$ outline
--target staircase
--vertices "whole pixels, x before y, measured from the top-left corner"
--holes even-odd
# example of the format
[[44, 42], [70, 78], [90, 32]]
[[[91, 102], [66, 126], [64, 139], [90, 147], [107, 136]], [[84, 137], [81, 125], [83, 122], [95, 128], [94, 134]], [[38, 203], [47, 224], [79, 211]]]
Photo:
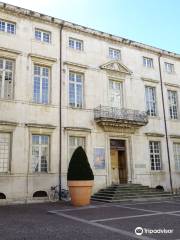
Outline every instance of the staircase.
[[126, 201], [141, 200], [154, 199], [171, 198], [172, 196], [170, 192], [164, 192], [163, 190], [159, 190], [138, 184], [122, 184], [118, 185], [113, 185], [104, 189], [102, 189], [100, 190], [91, 197], [91, 200], [95, 201], [108, 202], [119, 202]]

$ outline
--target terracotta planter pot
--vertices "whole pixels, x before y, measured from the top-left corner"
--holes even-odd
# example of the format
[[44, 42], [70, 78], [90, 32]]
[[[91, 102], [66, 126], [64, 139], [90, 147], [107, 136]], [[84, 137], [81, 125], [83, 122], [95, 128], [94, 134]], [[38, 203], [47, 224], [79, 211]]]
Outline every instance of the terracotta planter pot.
[[94, 181], [68, 181], [68, 185], [70, 193], [71, 199], [72, 204], [75, 206], [82, 206], [89, 205], [90, 203], [90, 199], [92, 191], [92, 188]]

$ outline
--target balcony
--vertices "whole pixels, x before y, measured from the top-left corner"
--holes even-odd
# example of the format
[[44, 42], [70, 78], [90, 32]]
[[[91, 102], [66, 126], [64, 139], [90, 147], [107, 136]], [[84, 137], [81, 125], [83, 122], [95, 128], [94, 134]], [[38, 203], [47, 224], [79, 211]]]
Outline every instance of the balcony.
[[100, 106], [94, 109], [94, 119], [98, 125], [105, 127], [106, 126], [112, 127], [131, 128], [138, 128], [142, 126], [145, 126], [148, 122], [148, 120], [147, 113], [142, 111], [136, 110], [127, 109], [123, 108], [119, 109], [115, 107], [111, 107], [101, 106], [100, 104]]

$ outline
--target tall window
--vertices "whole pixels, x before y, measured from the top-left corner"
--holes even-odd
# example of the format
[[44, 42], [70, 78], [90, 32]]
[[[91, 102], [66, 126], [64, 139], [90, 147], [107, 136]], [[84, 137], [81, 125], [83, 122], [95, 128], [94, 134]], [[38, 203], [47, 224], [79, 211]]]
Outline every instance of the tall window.
[[8, 133], [0, 133], [0, 172], [3, 173], [8, 172], [9, 168], [10, 152], [10, 134]]
[[150, 141], [149, 144], [150, 156], [151, 166], [151, 170], [161, 170], [161, 155], [160, 142], [158, 141]]
[[150, 116], [156, 116], [157, 114], [156, 99], [156, 92], [155, 87], [151, 87], [147, 86], [145, 88], [146, 100], [146, 104], [147, 114]]
[[0, 19], [0, 31], [5, 32], [12, 34], [15, 34], [16, 32], [16, 25], [14, 23], [8, 22], [4, 20]]
[[49, 136], [43, 135], [32, 135], [32, 171], [35, 172], [47, 172], [48, 168], [49, 160]]
[[143, 57], [143, 65], [148, 68], [153, 68], [153, 59], [151, 58]]
[[4, 59], [0, 58], [0, 98], [8, 99], [12, 99], [13, 93], [13, 79], [14, 75], [13, 74], [14, 66], [14, 62], [12, 60]]
[[84, 148], [85, 150], [85, 137], [80, 137], [70, 136], [69, 139], [69, 153], [70, 159], [72, 155], [76, 148], [80, 146]]
[[176, 170], [180, 170], [180, 143], [174, 143], [173, 146], [174, 156], [175, 164], [175, 168]]
[[74, 49], [77, 50], [78, 50], [82, 51], [83, 49], [83, 42], [84, 41], [73, 38], [69, 38], [69, 47]]
[[79, 73], [71, 72], [69, 74], [69, 104], [71, 107], [82, 108], [83, 104], [83, 75]]
[[169, 63], [165, 62], [165, 69], [167, 73], [173, 73], [174, 71], [174, 64]]
[[121, 58], [121, 54], [120, 50], [112, 48], [109, 48], [109, 57], [113, 59], [116, 59], [117, 60]]
[[122, 88], [122, 83], [117, 81], [110, 80], [109, 83], [110, 100], [110, 103], [112, 107], [122, 108], [123, 104], [123, 102], [122, 95], [123, 97]]
[[51, 33], [49, 32], [38, 29], [35, 29], [35, 39], [43, 42], [50, 43], [51, 39]]
[[48, 67], [38, 66], [40, 65], [34, 65], [34, 81], [33, 98], [34, 102], [38, 103], [47, 104], [49, 103], [49, 85], [50, 75], [50, 71]]
[[178, 117], [178, 112], [177, 108], [178, 110], [177, 92], [175, 91], [168, 90], [168, 94], [169, 106], [169, 110], [170, 118], [173, 119], [177, 119]]

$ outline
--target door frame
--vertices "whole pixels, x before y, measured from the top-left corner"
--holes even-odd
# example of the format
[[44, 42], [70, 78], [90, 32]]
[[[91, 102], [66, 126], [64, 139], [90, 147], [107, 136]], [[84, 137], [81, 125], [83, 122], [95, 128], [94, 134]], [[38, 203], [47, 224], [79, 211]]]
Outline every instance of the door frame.
[[132, 182], [132, 176], [133, 172], [132, 167], [132, 149], [131, 136], [113, 136], [109, 135], [107, 139], [108, 148], [108, 174], [108, 185], [111, 185], [112, 183], [112, 175], [111, 162], [110, 145], [110, 140], [124, 140], [125, 142], [125, 152], [126, 156], [127, 178], [127, 182]]

